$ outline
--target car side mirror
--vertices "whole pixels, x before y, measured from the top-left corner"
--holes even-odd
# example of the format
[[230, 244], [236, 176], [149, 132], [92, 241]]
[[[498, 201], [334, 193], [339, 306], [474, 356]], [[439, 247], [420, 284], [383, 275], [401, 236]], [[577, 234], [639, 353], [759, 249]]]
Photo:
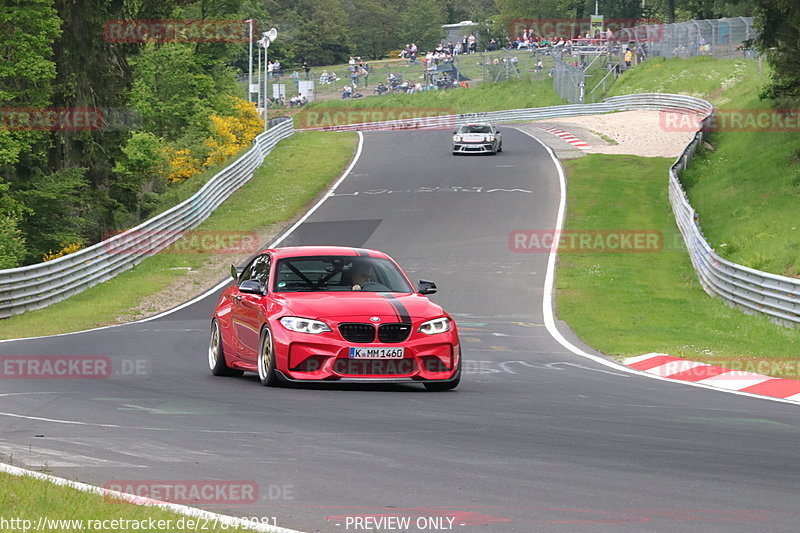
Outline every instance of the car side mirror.
[[232, 264], [231, 267], [230, 274], [234, 281], [238, 280], [239, 276], [243, 270], [243, 267], [236, 267], [238, 266]]
[[453, 132], [453, 134], [457, 134], [458, 130], [453, 130], [452, 134]]
[[419, 280], [418, 293], [423, 295], [434, 294], [438, 291], [435, 283], [431, 281], [423, 280]]
[[261, 284], [258, 280], [254, 280], [250, 279], [241, 282], [238, 288], [240, 292], [252, 294], [262, 295], [265, 293], [262, 289]]

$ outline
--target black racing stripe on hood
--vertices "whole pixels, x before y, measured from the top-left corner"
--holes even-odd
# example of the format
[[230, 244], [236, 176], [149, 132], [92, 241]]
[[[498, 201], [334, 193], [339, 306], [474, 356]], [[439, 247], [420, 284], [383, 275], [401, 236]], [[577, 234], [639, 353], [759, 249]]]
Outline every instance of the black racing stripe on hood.
[[402, 302], [397, 299], [391, 294], [383, 294], [382, 296], [391, 304], [395, 311], [397, 315], [400, 322], [407, 324], [411, 324], [412, 322], [410, 315], [405, 307]]

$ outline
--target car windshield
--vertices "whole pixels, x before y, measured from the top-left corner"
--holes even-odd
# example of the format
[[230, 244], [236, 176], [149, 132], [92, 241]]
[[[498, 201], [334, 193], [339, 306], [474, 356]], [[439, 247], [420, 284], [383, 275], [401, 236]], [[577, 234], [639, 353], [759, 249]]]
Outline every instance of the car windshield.
[[484, 134], [491, 133], [491, 126], [483, 124], [485, 125], [466, 125], [461, 127], [461, 133], [480, 133]]
[[315, 256], [307, 257], [284, 258], [278, 261], [274, 284], [274, 292], [362, 291], [367, 292], [413, 292], [412, 288], [399, 270], [391, 261], [381, 258], [342, 256]]

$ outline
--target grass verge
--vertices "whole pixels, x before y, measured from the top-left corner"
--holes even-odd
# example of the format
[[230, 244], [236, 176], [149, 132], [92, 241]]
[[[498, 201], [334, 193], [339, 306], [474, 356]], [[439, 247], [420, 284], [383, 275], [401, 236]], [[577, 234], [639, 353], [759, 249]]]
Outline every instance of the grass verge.
[[783, 377], [800, 378], [800, 329], [789, 329], [774, 325], [762, 317], [744, 314], [707, 295], [699, 284], [673, 217], [667, 195], [667, 173], [672, 159], [596, 154], [564, 162], [568, 177], [568, 210], [564, 228], [575, 230], [657, 230], [663, 235], [663, 249], [654, 253], [560, 253], [557, 275], [557, 309], [559, 318], [566, 321], [584, 342], [611, 356], [628, 356], [659, 352], [727, 367]]
[[27, 476], [15, 476], [0, 472], [0, 507], [7, 511], [0, 520], [0, 531], [80, 531], [113, 532], [143, 530], [147, 531], [160, 530], [176, 532], [216, 531], [252, 531], [229, 525], [215, 523], [213, 519], [189, 517], [152, 506], [141, 506], [79, 491], [70, 487], [63, 487]]
[[[352, 158], [357, 141], [356, 134], [344, 133], [300, 132], [280, 143], [270, 154], [251, 180], [229, 198], [199, 227], [198, 231], [243, 233], [255, 231], [273, 224], [288, 221], [299, 213], [340, 174]], [[135, 267], [112, 279], [65, 300], [43, 309], [16, 315], [0, 321], [0, 339], [48, 335], [81, 330], [116, 323], [116, 318], [137, 306], [140, 301], [187, 275], [187, 269], [199, 269], [216, 254], [214, 253], [160, 253], [146, 259]]]

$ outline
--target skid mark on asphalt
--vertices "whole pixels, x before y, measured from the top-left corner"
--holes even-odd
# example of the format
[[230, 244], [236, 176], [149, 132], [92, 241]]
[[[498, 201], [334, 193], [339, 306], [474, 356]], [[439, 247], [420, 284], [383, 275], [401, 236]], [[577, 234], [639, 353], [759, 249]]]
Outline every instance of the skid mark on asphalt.
[[146, 466], [137, 464], [103, 459], [93, 456], [73, 453], [36, 446], [15, 446], [4, 443], [0, 445], [0, 456], [7, 456], [13, 459], [15, 463], [21, 463], [28, 468], [56, 467], [61, 468], [88, 467], [111, 467], [146, 468]]

